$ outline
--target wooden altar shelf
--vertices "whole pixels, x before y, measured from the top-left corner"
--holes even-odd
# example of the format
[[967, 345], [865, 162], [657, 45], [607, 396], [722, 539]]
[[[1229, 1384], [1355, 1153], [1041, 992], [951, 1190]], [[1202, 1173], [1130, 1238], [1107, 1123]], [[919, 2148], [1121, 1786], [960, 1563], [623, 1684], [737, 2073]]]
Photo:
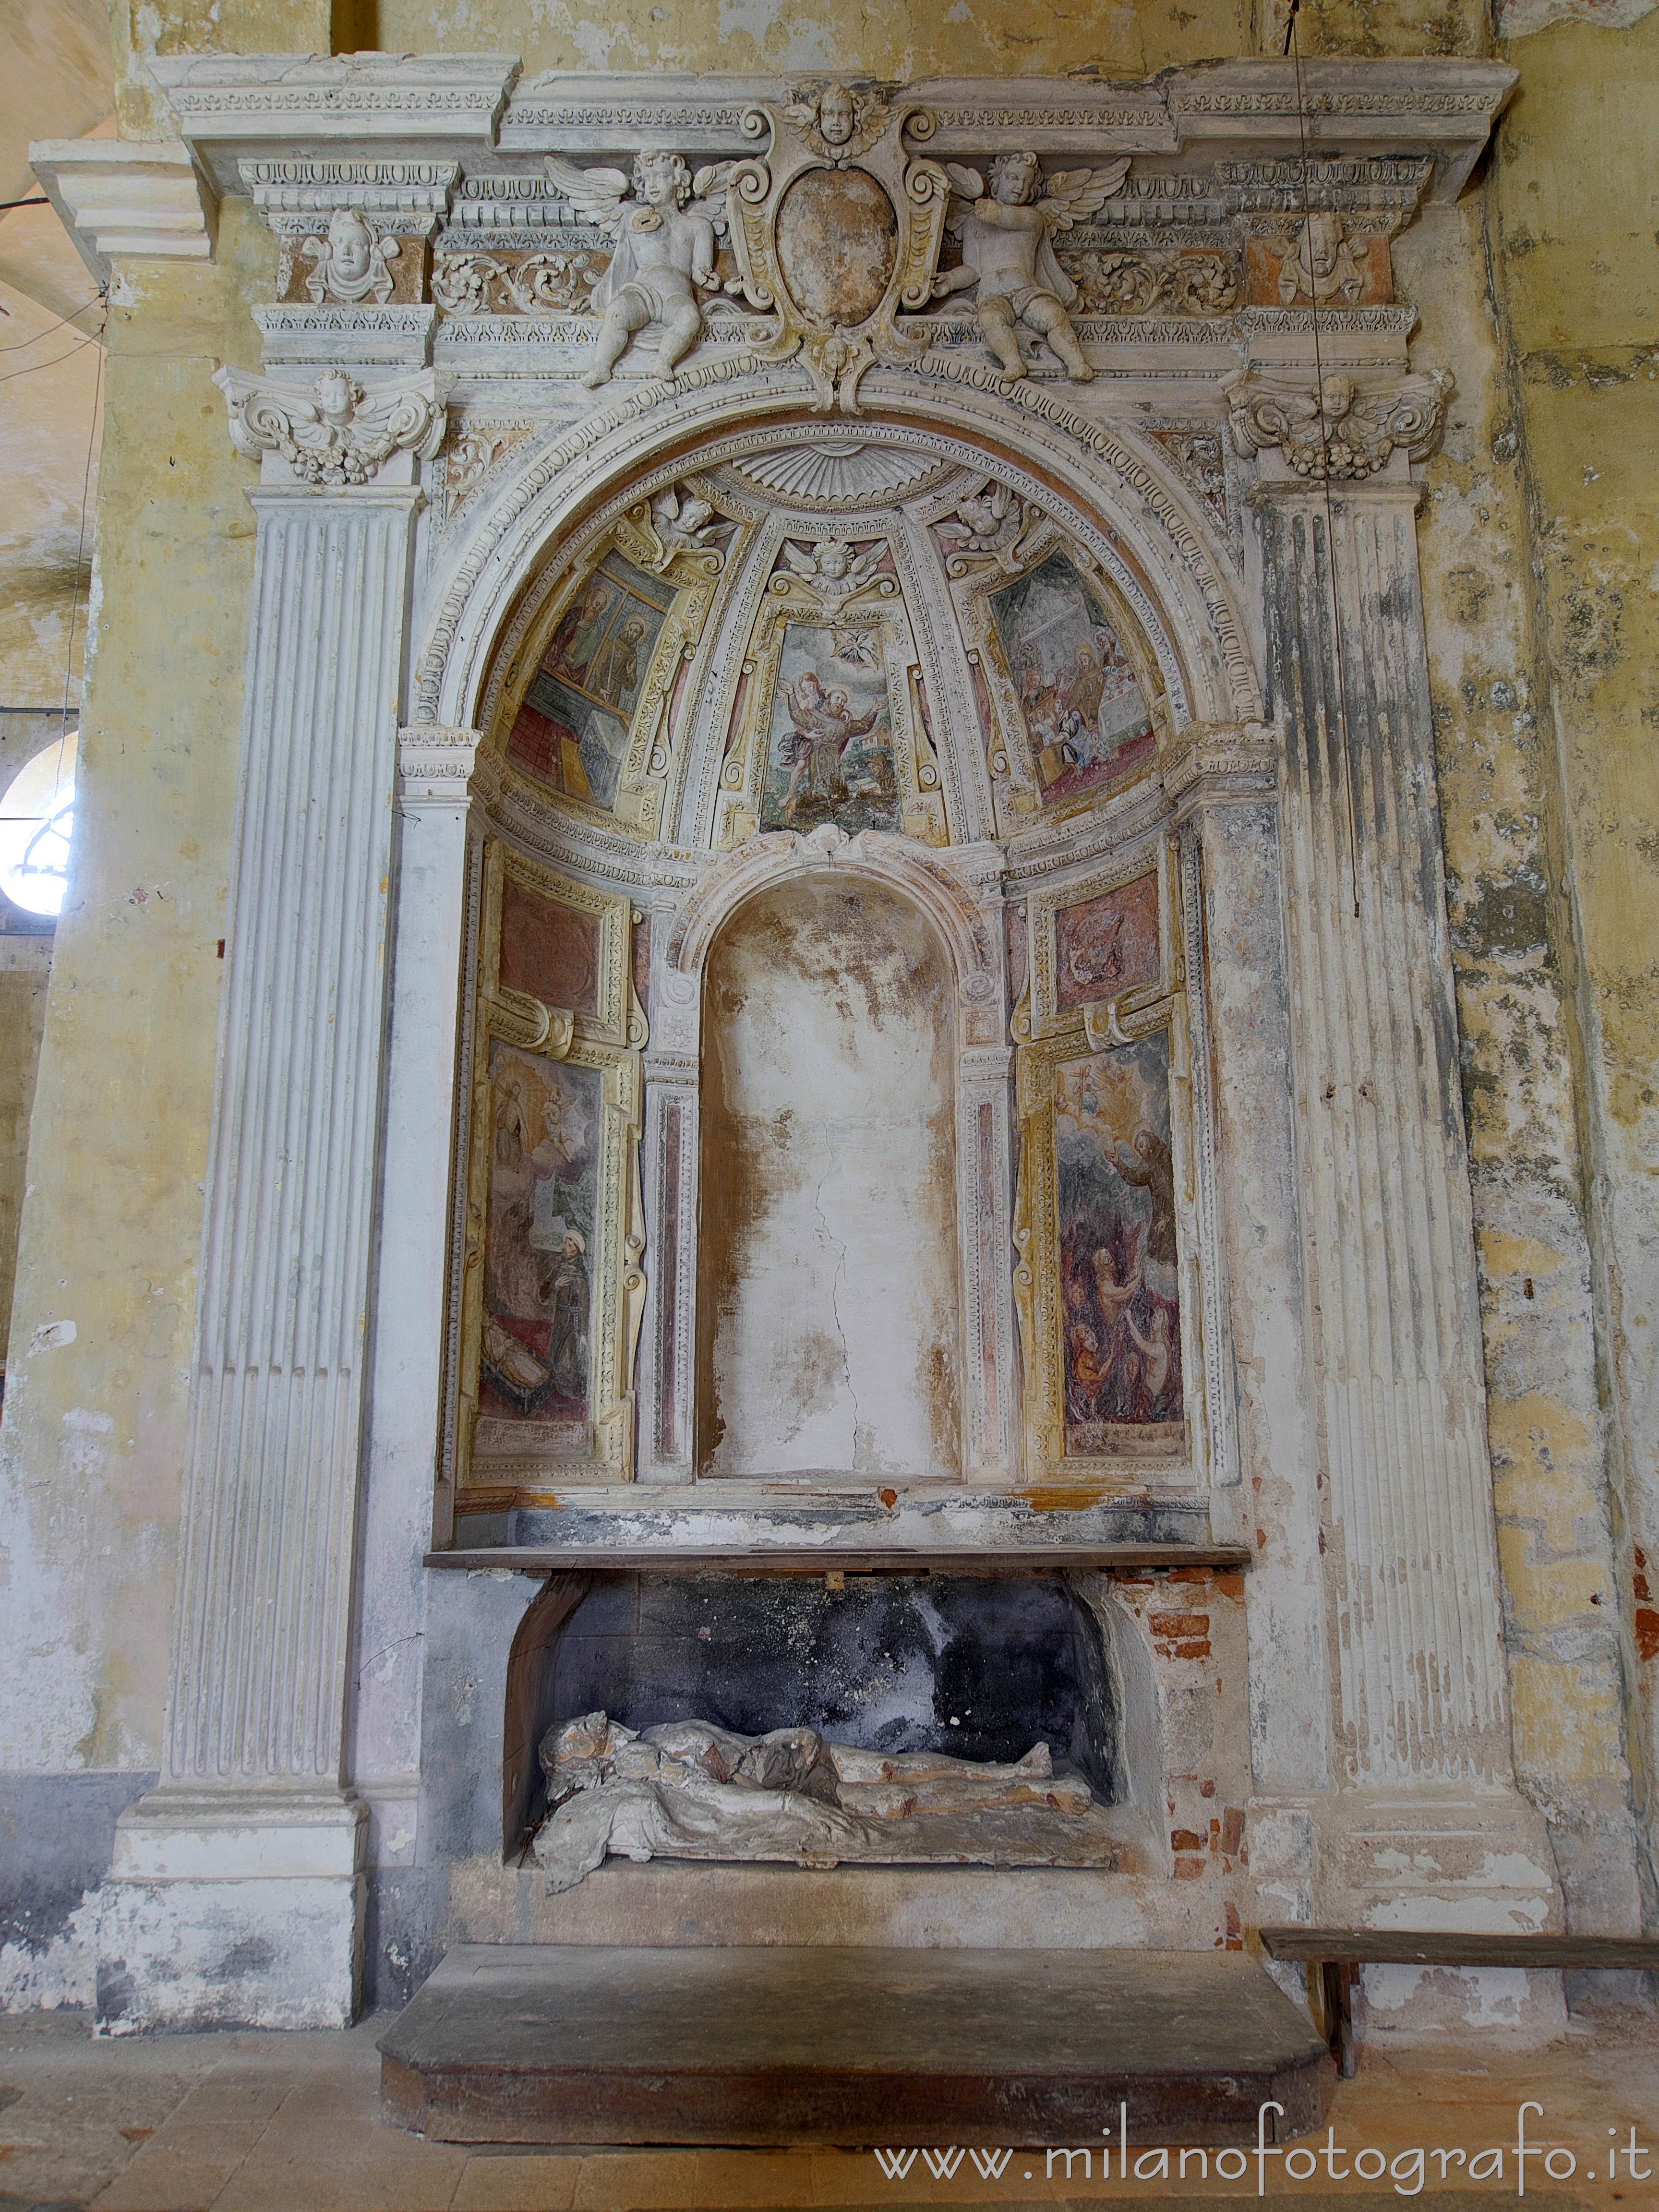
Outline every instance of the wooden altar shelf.
[[1130, 2142], [1254, 2143], [1263, 2103], [1285, 2108], [1266, 2115], [1270, 2142], [1319, 2125], [1334, 2072], [1322, 2039], [1251, 1958], [1226, 1953], [787, 1948], [621, 1948], [595, 1946], [464, 1946], [453, 1948], [381, 2040], [383, 2111], [392, 2123], [448, 2142], [779, 2146], [1093, 2146], [1118, 2141], [1121, 2104]]
[[1249, 1564], [1250, 1553], [1243, 1545], [1131, 1544], [1066, 1545], [983, 1548], [817, 1548], [775, 1547], [741, 1550], [680, 1547], [483, 1547], [428, 1552], [423, 1563], [430, 1569], [480, 1571], [688, 1573], [720, 1571], [748, 1575], [912, 1574], [1008, 1576], [1068, 1570], [1118, 1572], [1193, 1567], [1237, 1571]]

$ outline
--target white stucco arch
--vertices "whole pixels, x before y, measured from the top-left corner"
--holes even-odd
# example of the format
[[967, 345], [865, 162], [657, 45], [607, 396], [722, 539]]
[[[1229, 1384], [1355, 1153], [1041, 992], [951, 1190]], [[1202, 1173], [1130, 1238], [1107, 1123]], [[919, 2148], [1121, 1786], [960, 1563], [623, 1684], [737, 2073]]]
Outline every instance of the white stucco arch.
[[[1237, 573], [1212, 521], [1153, 442], [1103, 415], [1085, 414], [1069, 395], [1028, 380], [1010, 391], [975, 364], [942, 359], [928, 374], [884, 369], [865, 378], [857, 430], [879, 438], [919, 434], [964, 465], [995, 470], [1050, 507], [1060, 506], [1134, 608], [1159, 665], [1176, 726], [1237, 723], [1260, 717], [1261, 691]], [[847, 435], [854, 421], [811, 414], [805, 374], [740, 361], [696, 367], [669, 385], [656, 379], [523, 451], [521, 461], [439, 554], [418, 629], [409, 704], [412, 722], [484, 727], [491, 669], [526, 581], [560, 540], [578, 527], [601, 526], [617, 512], [685, 471], [782, 436]]]

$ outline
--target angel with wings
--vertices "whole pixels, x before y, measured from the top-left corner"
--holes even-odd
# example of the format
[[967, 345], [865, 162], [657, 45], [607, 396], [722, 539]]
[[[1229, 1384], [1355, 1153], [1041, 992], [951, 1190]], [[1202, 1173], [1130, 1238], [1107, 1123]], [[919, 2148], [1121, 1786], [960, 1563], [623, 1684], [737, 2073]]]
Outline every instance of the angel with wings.
[[839, 541], [819, 541], [807, 551], [787, 538], [781, 546], [782, 557], [795, 577], [814, 586], [823, 599], [836, 606], [872, 582], [876, 566], [886, 549], [884, 539], [860, 550]]
[[612, 259], [592, 296], [603, 316], [593, 363], [582, 380], [591, 388], [606, 382], [635, 334], [654, 324], [663, 330], [657, 353], [659, 373], [667, 379], [702, 332], [702, 310], [698, 295], [723, 289], [716, 268], [717, 235], [726, 229], [725, 194], [731, 163], [708, 165], [692, 178], [680, 155], [647, 151], [635, 157], [632, 181], [619, 169], [580, 169], [556, 156], [546, 157], [546, 168], [555, 188], [571, 203], [580, 218], [609, 233], [614, 242]]
[[1016, 329], [1021, 321], [1043, 337], [1059, 356], [1073, 382], [1093, 379], [1066, 311], [1078, 293], [1054, 256], [1053, 234], [1093, 214], [1121, 185], [1130, 164], [1127, 157], [1098, 168], [1060, 172], [1044, 180], [1035, 153], [1000, 154], [990, 164], [988, 194], [980, 173], [953, 163], [945, 166], [954, 191], [946, 223], [963, 238], [963, 264], [934, 277], [934, 297], [977, 287], [977, 318], [982, 337], [1012, 382], [1027, 375]]

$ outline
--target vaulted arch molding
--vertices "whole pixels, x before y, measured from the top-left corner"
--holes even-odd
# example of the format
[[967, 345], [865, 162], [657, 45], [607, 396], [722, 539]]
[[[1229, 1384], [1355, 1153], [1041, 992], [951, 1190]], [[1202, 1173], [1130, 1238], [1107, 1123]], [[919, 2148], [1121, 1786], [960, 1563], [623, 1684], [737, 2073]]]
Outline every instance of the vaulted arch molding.
[[520, 452], [522, 457], [448, 533], [433, 563], [410, 696], [413, 721], [483, 727], [489, 712], [489, 690], [529, 578], [544, 567], [551, 551], [599, 531], [690, 465], [708, 466], [758, 444], [856, 438], [895, 443], [917, 439], [1005, 481], [1065, 518], [1119, 585], [1153, 648], [1176, 724], [1233, 725], [1260, 715], [1261, 690], [1230, 549], [1201, 504], [1154, 442], [1127, 426], [1085, 416], [1058, 392], [1027, 381], [1010, 394], [973, 365], [951, 361], [933, 375], [880, 370], [864, 380], [860, 416], [826, 418], [804, 410], [802, 380], [741, 364], [714, 363], [684, 373], [674, 386], [645, 386], [614, 406]]

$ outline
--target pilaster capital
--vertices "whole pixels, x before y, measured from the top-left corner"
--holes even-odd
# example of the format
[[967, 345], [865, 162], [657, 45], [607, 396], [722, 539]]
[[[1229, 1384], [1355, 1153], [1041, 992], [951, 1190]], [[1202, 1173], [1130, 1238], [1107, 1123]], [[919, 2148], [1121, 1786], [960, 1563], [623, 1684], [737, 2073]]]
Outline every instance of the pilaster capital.
[[1169, 759], [1163, 770], [1163, 787], [1173, 806], [1176, 823], [1183, 823], [1215, 805], [1253, 802], [1276, 792], [1280, 746], [1278, 733], [1267, 724], [1252, 722], [1238, 726], [1200, 726], [1190, 732], [1183, 746]]
[[1315, 482], [1354, 483], [1380, 474], [1397, 453], [1413, 462], [1425, 458], [1438, 442], [1455, 380], [1448, 370], [1356, 376], [1291, 370], [1268, 375], [1253, 368], [1241, 372], [1224, 383], [1235, 446], [1246, 459], [1266, 453], [1293, 477]]
[[475, 761], [483, 741], [478, 731], [465, 726], [420, 724], [400, 729], [398, 744], [398, 801], [405, 808], [434, 805], [448, 807], [466, 804], [471, 797]]
[[429, 370], [417, 375], [365, 387], [343, 368], [325, 368], [309, 387], [267, 380], [229, 367], [218, 371], [214, 380], [227, 397], [232, 443], [248, 458], [267, 458], [267, 479], [336, 490], [373, 482], [399, 454], [428, 460], [436, 455], [447, 428], [444, 404], [453, 379]]
[[112, 139], [35, 141], [28, 149], [31, 168], [101, 286], [111, 279], [110, 256], [121, 255], [175, 260], [210, 261], [216, 243], [218, 200], [214, 186], [184, 143], [137, 143]]

